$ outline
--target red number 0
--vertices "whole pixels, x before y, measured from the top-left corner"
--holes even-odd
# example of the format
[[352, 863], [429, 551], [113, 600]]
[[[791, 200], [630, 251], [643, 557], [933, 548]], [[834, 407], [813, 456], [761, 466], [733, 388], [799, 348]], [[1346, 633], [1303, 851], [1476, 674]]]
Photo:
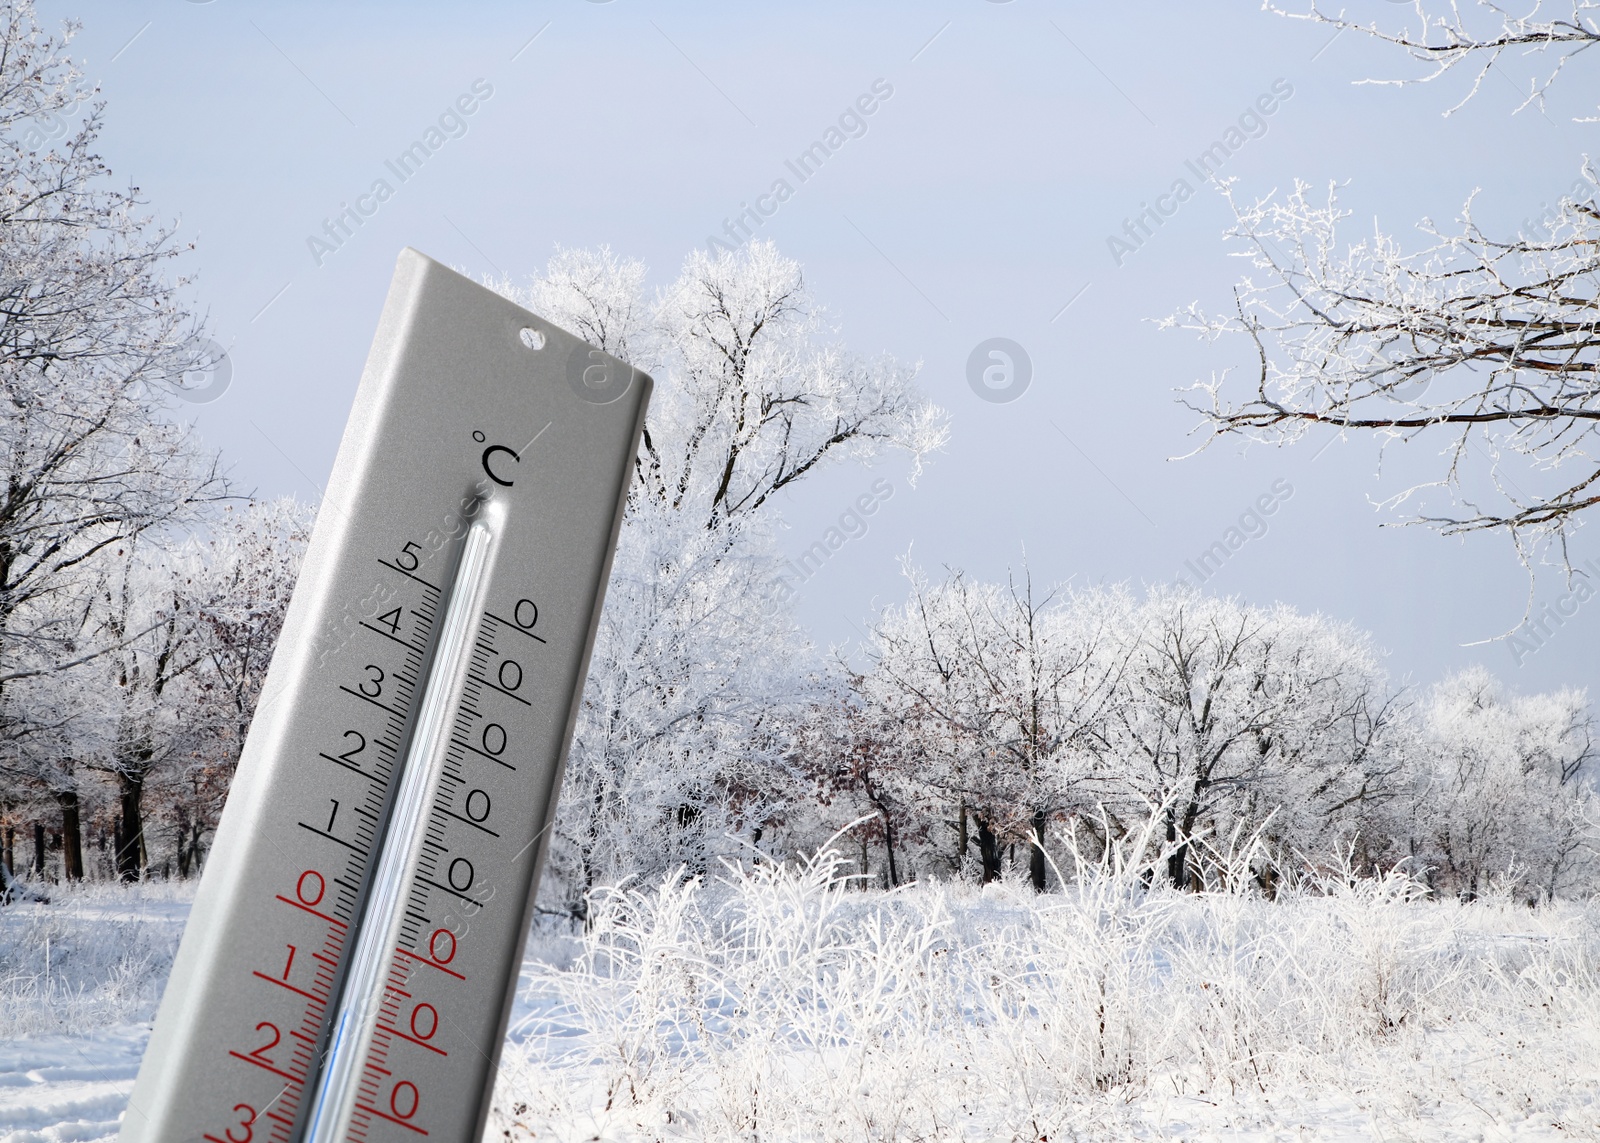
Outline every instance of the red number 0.
[[[439, 1019], [437, 1011], [432, 1005], [425, 1003], [420, 1003], [415, 1006], [410, 1018], [410, 1027], [413, 1034], [417, 1039], [425, 1041], [431, 1039], [437, 1030]], [[426, 1024], [427, 1030], [423, 1031], [419, 1024], [419, 1017], [422, 1017], [422, 1023]], [[424, 1018], [423, 1012], [428, 1013]]]
[[[393, 1088], [390, 1099], [391, 1110], [400, 1120], [407, 1120], [415, 1116], [419, 1103], [419, 1093], [415, 1085], [406, 1081], [400, 1081]], [[401, 1104], [406, 1104], [403, 1110]]]

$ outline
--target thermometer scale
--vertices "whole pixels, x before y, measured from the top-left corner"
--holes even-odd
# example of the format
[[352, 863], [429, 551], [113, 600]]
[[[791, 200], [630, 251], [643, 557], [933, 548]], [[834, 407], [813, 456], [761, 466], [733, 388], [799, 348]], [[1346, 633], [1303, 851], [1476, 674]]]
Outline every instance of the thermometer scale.
[[650, 378], [409, 248], [402, 253], [267, 679], [121, 1129], [123, 1143], [315, 1143], [480, 1138], [489, 1099], [650, 388]]

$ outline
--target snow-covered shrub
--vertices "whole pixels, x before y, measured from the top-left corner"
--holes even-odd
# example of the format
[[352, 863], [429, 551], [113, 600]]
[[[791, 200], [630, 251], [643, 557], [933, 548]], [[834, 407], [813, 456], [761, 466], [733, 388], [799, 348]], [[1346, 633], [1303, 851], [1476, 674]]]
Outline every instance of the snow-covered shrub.
[[84, 1035], [106, 1025], [153, 1019], [174, 956], [193, 892], [193, 883], [151, 883], [133, 886], [105, 883], [76, 887], [52, 886], [49, 903], [22, 903], [0, 908], [0, 1040], [57, 1033]]
[[1015, 885], [921, 884], [890, 892], [848, 890], [843, 859], [830, 853], [807, 862], [730, 867], [715, 881], [674, 877], [653, 888], [626, 886], [596, 894], [580, 954], [566, 968], [532, 966], [498, 1090], [492, 1137], [514, 1139], [1017, 1139], [1106, 1137], [1173, 1115], [1282, 1117], [1323, 1105], [1399, 1123], [1422, 1117], [1552, 1116], [1571, 1130], [1600, 1128], [1595, 1107], [1575, 1094], [1600, 1082], [1600, 928], [1595, 914], [1575, 906], [1427, 900], [1423, 886], [1401, 873], [1366, 879], [1340, 871], [1284, 886], [1274, 902], [1248, 893], [1184, 893], [1107, 863], [1082, 867], [1060, 894], [1038, 895]]

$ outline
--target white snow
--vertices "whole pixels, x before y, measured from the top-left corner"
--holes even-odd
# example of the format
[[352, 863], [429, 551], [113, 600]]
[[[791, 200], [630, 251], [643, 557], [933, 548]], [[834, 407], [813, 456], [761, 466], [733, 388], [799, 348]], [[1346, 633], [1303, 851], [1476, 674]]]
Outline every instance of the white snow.
[[113, 1025], [85, 1030], [82, 1034], [26, 1037], [0, 1044], [0, 1139], [8, 1143], [61, 1143], [65, 1141], [114, 1140], [150, 1030], [149, 1023]]
[[0, 908], [0, 1142], [27, 1143], [113, 1139], [128, 1100], [153, 1017], [189, 907], [192, 885], [152, 883], [131, 888], [102, 883], [77, 889], [47, 888], [54, 900], [49, 904], [27, 903]]
[[[1270, 902], [1240, 895], [1150, 892], [1092, 869], [1064, 893], [1036, 897], [1024, 888], [921, 885], [900, 893], [845, 891], [829, 866], [780, 871], [770, 867], [726, 879], [626, 891], [598, 898], [588, 934], [541, 929], [532, 942], [488, 1137], [497, 1141], [695, 1139], [834, 1140], [1330, 1140], [1563, 1140], [1600, 1138], [1600, 921], [1593, 905], [1558, 903], [1533, 909], [1503, 899], [1466, 905], [1417, 899], [1405, 879], [1332, 886]], [[183, 889], [102, 887], [0, 912], [0, 1143], [114, 1139], [187, 906]]]

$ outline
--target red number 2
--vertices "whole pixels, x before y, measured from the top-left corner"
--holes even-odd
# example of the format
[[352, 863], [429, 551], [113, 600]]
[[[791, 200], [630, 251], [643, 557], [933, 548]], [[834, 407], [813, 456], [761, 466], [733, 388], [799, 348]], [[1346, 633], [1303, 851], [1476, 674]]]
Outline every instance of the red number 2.
[[278, 1045], [281, 1039], [281, 1034], [276, 1026], [269, 1022], [261, 1022], [256, 1025], [256, 1031], [261, 1031], [265, 1029], [270, 1029], [272, 1038], [248, 1054], [270, 1065], [274, 1062], [265, 1053]]

